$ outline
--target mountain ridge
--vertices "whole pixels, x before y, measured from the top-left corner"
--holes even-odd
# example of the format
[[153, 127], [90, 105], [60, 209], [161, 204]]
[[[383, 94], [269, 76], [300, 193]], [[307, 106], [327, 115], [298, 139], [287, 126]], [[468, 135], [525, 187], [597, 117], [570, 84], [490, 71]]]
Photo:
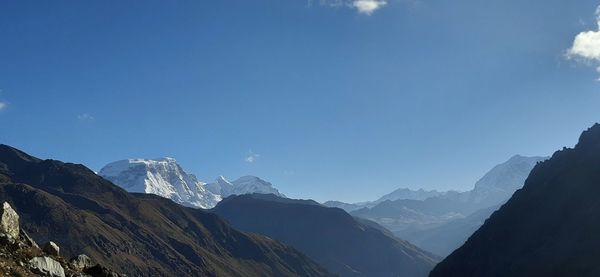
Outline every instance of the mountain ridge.
[[279, 198], [273, 195], [248, 194], [229, 197], [220, 202], [212, 211], [224, 218], [234, 226], [242, 230], [267, 235], [298, 249], [322, 265], [331, 272], [343, 276], [426, 276], [439, 258], [408, 243], [395, 237], [382, 227], [373, 222], [367, 222], [363, 219], [356, 219], [341, 209], [326, 207], [312, 200], [299, 200]]
[[84, 253], [96, 261], [132, 276], [169, 276], [176, 274], [185, 276], [190, 274], [239, 276], [256, 275], [274, 275], [291, 276], [304, 275], [329, 276], [328, 272], [303, 254], [288, 246], [260, 235], [240, 232], [215, 215], [198, 209], [186, 208], [162, 197], [146, 194], [131, 194], [101, 177], [82, 165], [35, 158], [6, 145], [0, 145], [0, 198], [11, 203], [24, 219], [22, 227], [37, 241], [56, 240], [66, 255]]

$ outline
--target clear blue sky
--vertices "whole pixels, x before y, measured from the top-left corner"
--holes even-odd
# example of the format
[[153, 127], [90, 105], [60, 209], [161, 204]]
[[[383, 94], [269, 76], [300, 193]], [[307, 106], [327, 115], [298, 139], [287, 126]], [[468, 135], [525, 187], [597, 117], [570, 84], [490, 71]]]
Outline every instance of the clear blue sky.
[[40, 157], [82, 163], [97, 171], [110, 161], [134, 157], [174, 156], [188, 171], [209, 182], [221, 174], [232, 179], [249, 173], [271, 181], [285, 194], [294, 197], [351, 201], [371, 200], [398, 187], [468, 190], [485, 171], [515, 154], [548, 155], [560, 147], [573, 145], [581, 131], [600, 119], [600, 83], [595, 68], [564, 58], [577, 33], [597, 28], [594, 13], [599, 1], [517, 0], [391, 0], [369, 15], [349, 5], [336, 6], [300, 0], [210, 1], [40, 1], [9, 0], [0, 2], [0, 143], [12, 145]]

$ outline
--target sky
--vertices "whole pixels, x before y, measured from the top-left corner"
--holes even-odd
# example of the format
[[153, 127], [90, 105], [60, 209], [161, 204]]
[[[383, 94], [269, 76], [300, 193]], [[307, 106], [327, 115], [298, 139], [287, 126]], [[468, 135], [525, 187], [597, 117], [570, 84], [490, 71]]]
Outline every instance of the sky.
[[600, 36], [596, 11], [599, 1], [529, 0], [340, 0], [102, 1], [43, 1], [9, 0], [0, 2], [0, 143], [11, 145], [36, 156], [83, 164], [97, 171], [109, 162], [129, 158], [174, 157], [189, 172], [208, 182], [222, 174], [231, 180], [244, 175], [256, 175], [272, 182], [279, 190], [290, 197], [353, 202], [372, 200], [399, 187], [468, 190], [489, 169], [516, 154], [546, 156], [565, 146], [574, 146], [580, 133], [600, 119]]

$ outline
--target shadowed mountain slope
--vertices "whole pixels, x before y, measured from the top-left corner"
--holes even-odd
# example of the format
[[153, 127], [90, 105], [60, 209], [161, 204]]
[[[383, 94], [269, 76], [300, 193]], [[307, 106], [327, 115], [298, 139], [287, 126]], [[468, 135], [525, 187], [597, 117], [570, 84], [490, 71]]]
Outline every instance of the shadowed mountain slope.
[[67, 255], [85, 253], [94, 260], [131, 276], [317, 276], [329, 275], [326, 271], [303, 254], [283, 244], [259, 235], [242, 233], [234, 229], [215, 215], [201, 210], [183, 207], [169, 200], [154, 195], [130, 194], [95, 174], [84, 166], [51, 160], [40, 160], [8, 146], [0, 145], [0, 199], [10, 202], [20, 215], [24, 223], [22, 227], [36, 240], [42, 242], [52, 239], [61, 245], [61, 252]]
[[465, 244], [436, 266], [429, 276], [600, 276], [600, 265], [597, 260], [600, 255], [600, 157], [600, 125], [596, 124], [582, 134], [577, 145], [572, 149], [564, 149], [555, 153], [552, 158], [535, 166], [522, 189], [516, 192], [511, 199], [490, 217], [481, 228], [470, 237]]
[[267, 196], [255, 195], [232, 196], [221, 201], [212, 211], [229, 221], [233, 226], [242, 230], [266, 235], [295, 247], [325, 267], [331, 272], [344, 276], [426, 276], [437, 261], [436, 257], [402, 240], [397, 239], [390, 233], [381, 228], [374, 227], [374, 221], [367, 224], [354, 218], [341, 209], [325, 207], [313, 201], [284, 199], [278, 198], [273, 195]]

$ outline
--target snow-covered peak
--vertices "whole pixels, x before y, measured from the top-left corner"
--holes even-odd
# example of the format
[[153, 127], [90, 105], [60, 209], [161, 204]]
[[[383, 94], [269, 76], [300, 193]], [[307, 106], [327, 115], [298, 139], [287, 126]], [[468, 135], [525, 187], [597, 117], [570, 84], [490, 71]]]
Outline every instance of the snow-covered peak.
[[155, 161], [160, 162], [173, 163], [177, 163], [176, 159], [171, 157], [164, 157], [160, 158], [152, 159]]
[[499, 202], [499, 200], [508, 199], [516, 190], [521, 188], [534, 166], [539, 162], [548, 158], [546, 157], [528, 157], [517, 155], [513, 156], [507, 161], [494, 167], [480, 179], [476, 183], [474, 188], [470, 193], [469, 200], [476, 203], [481, 202]]
[[264, 180], [258, 177], [254, 176], [244, 176], [239, 178], [234, 181], [230, 182], [224, 176], [219, 176], [214, 183], [210, 183], [206, 185], [207, 189], [214, 193], [216, 193], [220, 195], [224, 198], [231, 195], [237, 195], [257, 193], [262, 194], [274, 194], [280, 197], [285, 197], [285, 195], [281, 194], [278, 190], [273, 187], [271, 183]]
[[129, 159], [116, 161], [109, 164], [102, 168], [98, 175], [105, 176], [117, 176], [123, 172], [135, 167], [139, 167], [141, 166], [148, 169], [152, 169], [156, 170], [159, 168], [170, 168], [178, 171], [182, 171], [174, 158], [164, 157], [164, 158], [152, 159]]
[[183, 205], [205, 208], [213, 207], [217, 202], [221, 200], [220, 196], [212, 193], [205, 188], [205, 184], [197, 180], [195, 176], [185, 172], [173, 158], [162, 158], [158, 159], [132, 159], [117, 161], [109, 164], [100, 170], [99, 175], [109, 180], [130, 192], [134, 192], [155, 194], [172, 200]]
[[234, 186], [231, 182], [229, 182], [224, 176], [220, 176], [216, 178], [216, 180], [212, 183], [210, 183], [206, 184], [206, 188], [211, 192], [215, 194], [219, 195], [223, 198], [224, 198], [232, 194]]
[[235, 193], [238, 194], [261, 193], [264, 194], [274, 194], [281, 197], [285, 197], [285, 195], [281, 194], [278, 190], [274, 188], [272, 184], [258, 177], [254, 176], [243, 176], [232, 182], [231, 182], [234, 186]]
[[195, 175], [186, 173], [174, 158], [164, 157], [155, 159], [130, 159], [117, 161], [109, 164], [102, 168], [98, 174], [130, 192], [147, 193], [155, 194], [172, 200], [183, 205], [205, 208], [212, 208], [223, 198], [232, 195], [250, 194], [254, 193], [267, 194], [274, 194], [281, 197], [286, 197], [271, 185], [272, 184], [255, 176], [244, 176], [232, 182], [228, 181], [224, 176], [217, 177], [215, 181], [207, 184], [197, 179]]
[[215, 182], [222, 184], [233, 185], [223, 176], [221, 175], [216, 178]]
[[392, 201], [399, 200], [424, 200], [428, 198], [440, 196], [445, 194], [445, 192], [440, 192], [436, 190], [426, 190], [422, 189], [414, 190], [407, 188], [400, 188], [388, 194], [383, 196], [374, 202], [376, 203], [380, 203], [388, 200]]

